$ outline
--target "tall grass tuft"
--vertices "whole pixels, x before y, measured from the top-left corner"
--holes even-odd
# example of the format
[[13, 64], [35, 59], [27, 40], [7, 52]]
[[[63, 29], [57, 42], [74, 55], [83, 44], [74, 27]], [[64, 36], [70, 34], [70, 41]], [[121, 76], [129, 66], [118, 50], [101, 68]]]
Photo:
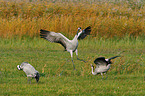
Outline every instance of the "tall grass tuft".
[[[125, 0], [121, 2], [117, 1], [109, 0], [106, 2], [102, 1], [88, 0], [79, 0], [81, 1], [69, 0], [65, 1], [61, 0], [55, 0], [50, 1], [42, 0], [36, 2], [35, 0], [25, 0], [27, 1], [20, 0], [13, 2], [10, 0], [5, 1], [1, 0], [0, 1], [0, 37], [3, 38], [11, 38], [17, 36], [21, 38], [21, 37], [26, 36], [34, 37], [39, 35], [39, 30], [42, 29], [53, 30], [51, 31], [61, 32], [70, 37], [76, 33], [78, 27], [80, 27], [84, 28], [88, 26], [92, 26], [92, 36], [95, 37], [102, 37], [107, 38], [118, 37], [122, 37], [126, 35], [126, 34], [132, 36], [138, 36], [144, 34], [145, 34], [145, 22], [145, 18], [144, 20], [145, 14], [145, 8], [144, 6], [145, 2], [140, 0], [136, 1], [134, 0], [130, 0], [126, 2]], [[11, 2], [6, 2], [9, 1]]]

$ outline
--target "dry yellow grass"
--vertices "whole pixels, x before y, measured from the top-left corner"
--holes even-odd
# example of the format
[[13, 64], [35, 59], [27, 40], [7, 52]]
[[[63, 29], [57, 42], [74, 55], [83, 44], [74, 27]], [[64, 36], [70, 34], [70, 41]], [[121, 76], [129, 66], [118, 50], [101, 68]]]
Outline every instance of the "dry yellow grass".
[[125, 2], [121, 3], [111, 3], [109, 2], [105, 3], [101, 3], [95, 2], [91, 4], [90, 3], [78, 2], [77, 3], [73, 2], [66, 3], [60, 2], [61, 0], [58, 0], [59, 2], [53, 3], [44, 1], [32, 2], [21, 1], [17, 2], [8, 2], [0, 0], [0, 37], [5, 38], [9, 38], [17, 36], [21, 38], [23, 36], [28, 36], [32, 37], [40, 35], [39, 34], [39, 30], [42, 29], [50, 30], [64, 33], [65, 35], [69, 35], [73, 34], [73, 36], [76, 32], [78, 27], [80, 27], [84, 28], [88, 26], [92, 26], [92, 36], [96, 37], [101, 36], [105, 38], [116, 37], [122, 37], [127, 34], [131, 36], [138, 36], [144, 34], [145, 34], [145, 18], [145, 9], [144, 5], [140, 2], [136, 3], [132, 1], [127, 3]]

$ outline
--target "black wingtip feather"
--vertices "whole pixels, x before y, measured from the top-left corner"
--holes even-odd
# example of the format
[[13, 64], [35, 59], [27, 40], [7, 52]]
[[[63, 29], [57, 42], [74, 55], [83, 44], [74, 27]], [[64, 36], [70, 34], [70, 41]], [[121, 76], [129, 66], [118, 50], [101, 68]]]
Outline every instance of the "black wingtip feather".
[[98, 60], [102, 60], [105, 61], [105, 57], [99, 57], [94, 60], [95, 65]]
[[78, 38], [78, 40], [84, 39], [87, 35], [90, 35], [91, 30], [91, 26], [87, 26], [89, 27], [85, 28]]
[[111, 59], [109, 60], [114, 59], [118, 57], [122, 57], [120, 56], [115, 56], [108, 59]]
[[85, 29], [91, 29], [91, 26], [89, 26]]
[[40, 33], [44, 34], [42, 33], [49, 33], [51, 31], [43, 30], [41, 28]]
[[42, 38], [46, 39], [47, 35], [50, 31], [45, 30], [41, 29], [40, 32], [40, 38]]

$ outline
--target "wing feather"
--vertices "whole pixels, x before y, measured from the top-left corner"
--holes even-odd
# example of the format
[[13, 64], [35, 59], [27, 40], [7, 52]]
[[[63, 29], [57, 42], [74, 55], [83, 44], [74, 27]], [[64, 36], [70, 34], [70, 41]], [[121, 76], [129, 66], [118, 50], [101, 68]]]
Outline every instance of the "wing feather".
[[82, 31], [78, 33], [78, 40], [83, 39], [88, 35], [89, 35], [91, 31], [91, 27], [90, 26], [88, 27]]
[[109, 59], [109, 60], [114, 59], [118, 57], [121, 57], [119, 56], [115, 56], [110, 58]]
[[94, 63], [97, 65], [101, 65], [106, 66], [108, 64], [106, 60], [105, 61], [105, 57], [98, 57], [98, 58], [94, 60]]
[[40, 33], [41, 38], [43, 38], [51, 42], [60, 43], [66, 50], [66, 43], [70, 41], [69, 39], [64, 36], [64, 35], [60, 33], [56, 33], [51, 31], [43, 30], [41, 28]]

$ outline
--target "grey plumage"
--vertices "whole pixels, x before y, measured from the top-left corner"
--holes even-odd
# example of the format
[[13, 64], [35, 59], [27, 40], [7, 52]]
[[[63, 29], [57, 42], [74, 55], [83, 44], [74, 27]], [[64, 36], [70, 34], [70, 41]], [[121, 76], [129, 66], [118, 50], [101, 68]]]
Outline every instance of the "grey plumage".
[[18, 70], [23, 70], [26, 74], [28, 78], [28, 82], [32, 83], [31, 82], [31, 78], [35, 78], [37, 83], [39, 80], [39, 76], [40, 78], [39, 72], [36, 70], [35, 69], [32, 65], [27, 62], [23, 62], [21, 65], [17, 65]]
[[91, 66], [92, 70], [92, 74], [95, 75], [100, 73], [102, 76], [102, 80], [103, 78], [103, 73], [106, 74], [106, 73], [110, 68], [111, 63], [112, 65], [111, 59], [114, 59], [121, 56], [115, 56], [108, 59], [105, 59], [105, 57], [98, 57], [98, 58], [94, 60], [94, 62], [96, 65], [96, 67], [94, 71], [93, 70], [94, 66], [92, 64]]
[[60, 33], [56, 33], [51, 31], [43, 30], [41, 28], [40, 33], [41, 38], [43, 38], [51, 42], [58, 43], [60, 43], [66, 50], [66, 41], [68, 41], [67, 37], [66, 39], [65, 36]]
[[70, 40], [62, 34], [60, 33], [58, 33], [50, 31], [42, 30], [41, 28], [40, 33], [41, 38], [43, 38], [51, 42], [58, 43], [59, 43], [63, 46], [65, 50], [69, 52], [71, 54], [71, 58], [73, 63], [74, 70], [75, 68], [75, 66], [73, 60], [73, 52], [76, 52], [77, 58], [77, 59], [81, 60], [78, 58], [78, 53], [77, 49], [78, 45], [78, 40], [83, 39], [88, 35], [89, 35], [91, 31], [91, 27], [90, 26], [88, 27], [82, 31], [81, 28], [78, 28], [77, 34], [75, 36], [72, 40]]

